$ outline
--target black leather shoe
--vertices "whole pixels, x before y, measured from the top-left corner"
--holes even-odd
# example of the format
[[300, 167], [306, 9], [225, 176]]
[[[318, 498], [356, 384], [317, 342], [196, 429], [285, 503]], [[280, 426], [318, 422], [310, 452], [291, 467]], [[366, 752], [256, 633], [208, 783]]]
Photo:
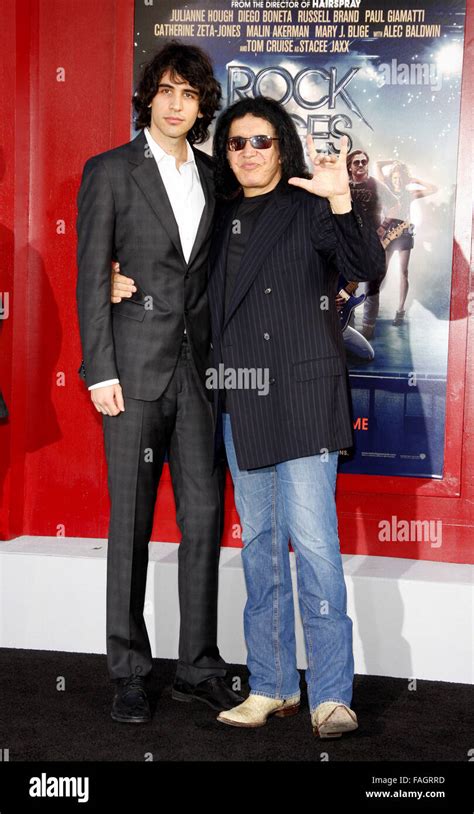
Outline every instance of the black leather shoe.
[[148, 700], [145, 688], [145, 678], [139, 675], [138, 671], [134, 674], [126, 678], [118, 679], [116, 683], [116, 689], [112, 707], [111, 716], [115, 721], [127, 723], [145, 723], [151, 721], [151, 714]]
[[224, 677], [212, 677], [196, 685], [192, 685], [176, 677], [172, 690], [172, 699], [186, 702], [199, 701], [206, 704], [216, 711], [221, 711], [230, 709], [243, 702], [244, 698], [232, 690], [225, 682]]

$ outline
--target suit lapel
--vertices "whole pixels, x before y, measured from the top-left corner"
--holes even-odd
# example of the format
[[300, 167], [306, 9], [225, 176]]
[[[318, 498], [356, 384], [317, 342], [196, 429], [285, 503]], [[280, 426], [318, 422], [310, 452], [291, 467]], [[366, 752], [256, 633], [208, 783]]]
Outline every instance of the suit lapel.
[[186, 266], [191, 266], [207, 236], [212, 223], [215, 206], [212, 172], [199, 157], [199, 151], [194, 150], [197, 167], [205, 199], [205, 203], [192, 251], [187, 264], [184, 257], [177, 223], [160, 173], [155, 160], [150, 150], [143, 130], [130, 145], [130, 161], [133, 165], [132, 174], [136, 182], [147, 199], [156, 215], [166, 230], [172, 242]]
[[183, 253], [178, 228], [168, 196], [158, 168], [147, 142], [143, 130], [131, 144], [129, 161], [135, 165], [131, 171], [134, 179], [151, 206], [153, 210], [167, 232], [182, 260], [186, 264]]
[[[294, 197], [290, 188], [285, 188], [276, 192], [275, 199], [268, 203], [258, 219], [242, 258], [239, 271], [224, 320], [224, 329], [252, 284], [262, 264], [288, 226], [299, 207], [299, 202]], [[225, 266], [232, 219], [229, 220], [226, 244], [219, 254], [219, 262]]]
[[191, 266], [201, 247], [208, 235], [211, 227], [215, 209], [215, 199], [212, 172], [199, 157], [199, 151], [193, 149], [196, 164], [205, 198], [205, 205], [201, 217], [198, 229], [189, 260], [188, 266]]
[[227, 252], [231, 233], [233, 217], [239, 202], [227, 203], [226, 208], [216, 220], [209, 258], [209, 301], [213, 314], [217, 334], [221, 333], [224, 320], [225, 296], [225, 283]]

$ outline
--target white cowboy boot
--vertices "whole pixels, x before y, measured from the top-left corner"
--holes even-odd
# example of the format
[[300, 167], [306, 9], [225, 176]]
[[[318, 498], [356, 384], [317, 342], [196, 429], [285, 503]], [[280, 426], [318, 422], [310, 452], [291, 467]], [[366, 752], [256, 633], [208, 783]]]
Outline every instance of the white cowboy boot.
[[284, 717], [294, 715], [298, 712], [300, 703], [300, 696], [298, 695], [284, 700], [271, 698], [254, 694], [250, 694], [248, 698], [241, 704], [229, 710], [221, 712], [217, 718], [217, 720], [225, 724], [240, 727], [254, 728], [264, 726], [269, 716]]
[[311, 715], [311, 719], [313, 730], [313, 734], [322, 738], [338, 738], [343, 734], [358, 728], [357, 715], [347, 705], [340, 703], [329, 701], [320, 704]]

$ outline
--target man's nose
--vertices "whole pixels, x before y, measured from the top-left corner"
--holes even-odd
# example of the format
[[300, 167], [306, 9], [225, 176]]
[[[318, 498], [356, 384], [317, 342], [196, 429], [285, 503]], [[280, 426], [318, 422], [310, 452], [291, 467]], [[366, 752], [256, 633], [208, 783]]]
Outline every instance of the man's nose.
[[254, 147], [252, 147], [250, 140], [246, 140], [244, 148], [243, 151], [243, 155], [245, 156], [249, 156], [254, 155], [256, 151]]
[[171, 105], [170, 105], [173, 110], [181, 110], [182, 106], [182, 102], [181, 95], [178, 93], [174, 93], [171, 98]]

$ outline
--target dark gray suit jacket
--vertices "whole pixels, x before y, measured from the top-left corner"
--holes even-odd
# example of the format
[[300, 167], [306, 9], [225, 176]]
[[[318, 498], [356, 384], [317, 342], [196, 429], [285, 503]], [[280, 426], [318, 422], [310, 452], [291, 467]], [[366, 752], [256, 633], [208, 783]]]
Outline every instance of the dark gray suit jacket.
[[[85, 165], [78, 200], [77, 299], [86, 384], [90, 385], [119, 377], [125, 396], [152, 401], [162, 394], [172, 374], [179, 353], [185, 327], [195, 363], [203, 382], [209, 361], [210, 341], [209, 311], [206, 291], [209, 248], [214, 210], [214, 195], [211, 159], [198, 150], [194, 152], [206, 202], [189, 263], [184, 260], [177, 225], [157, 164], [148, 147], [145, 136], [142, 131], [132, 142], [89, 159]], [[111, 259], [119, 260], [122, 273], [134, 279], [138, 289], [133, 298], [112, 305], [110, 301]]]
[[375, 230], [354, 203], [352, 212], [337, 216], [332, 215], [328, 201], [295, 187], [282, 185], [264, 209], [256, 224], [242, 259], [239, 273], [226, 314], [224, 310], [226, 259], [235, 205], [229, 203], [217, 219], [210, 256], [210, 277], [208, 290], [211, 312], [215, 365], [222, 361], [226, 368], [242, 369], [267, 368], [270, 382], [268, 395], [259, 395], [256, 389], [233, 390], [230, 399], [233, 434], [239, 468], [245, 469], [257, 468], [296, 458], [318, 454], [321, 450], [338, 450], [352, 445], [352, 431], [344, 345], [335, 302], [339, 272], [349, 281], [375, 279], [384, 273], [385, 255]]

